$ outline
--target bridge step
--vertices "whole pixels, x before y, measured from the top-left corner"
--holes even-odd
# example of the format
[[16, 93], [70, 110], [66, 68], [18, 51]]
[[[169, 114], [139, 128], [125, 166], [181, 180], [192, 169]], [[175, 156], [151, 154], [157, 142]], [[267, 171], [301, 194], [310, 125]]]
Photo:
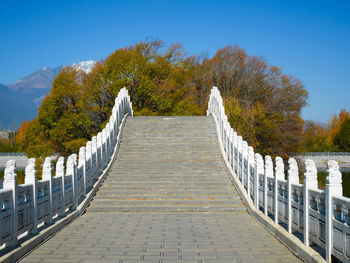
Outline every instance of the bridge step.
[[167, 117], [128, 117], [123, 133], [115, 165], [88, 209], [89, 212], [220, 212], [245, 211], [245, 208], [237, 192], [228, 177], [227, 172], [223, 166], [221, 153], [219, 149], [214, 125], [211, 119], [206, 117], [179, 117], [175, 118]]
[[59, 232], [22, 261], [27, 263], [40, 262], [162, 262], [301, 262], [248, 214], [236, 190], [232, 185], [222, 159], [217, 140], [216, 130], [210, 117], [129, 117], [126, 122], [122, 135], [122, 140], [116, 160], [109, 174], [88, 208], [86, 213]]

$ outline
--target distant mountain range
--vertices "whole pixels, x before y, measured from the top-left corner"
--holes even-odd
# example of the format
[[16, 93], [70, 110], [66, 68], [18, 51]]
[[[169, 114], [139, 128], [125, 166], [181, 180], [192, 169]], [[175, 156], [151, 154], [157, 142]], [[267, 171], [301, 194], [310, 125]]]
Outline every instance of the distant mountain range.
[[[14, 130], [18, 129], [24, 120], [29, 121], [36, 117], [38, 108], [40, 105], [43, 99], [50, 91], [53, 80], [62, 70], [62, 66], [60, 66], [52, 69], [47, 67], [38, 70], [31, 74], [20, 79], [9, 85], [0, 84], [0, 129], [10, 130]], [[96, 62], [90, 60], [71, 65], [88, 73], [90, 72], [95, 63]]]

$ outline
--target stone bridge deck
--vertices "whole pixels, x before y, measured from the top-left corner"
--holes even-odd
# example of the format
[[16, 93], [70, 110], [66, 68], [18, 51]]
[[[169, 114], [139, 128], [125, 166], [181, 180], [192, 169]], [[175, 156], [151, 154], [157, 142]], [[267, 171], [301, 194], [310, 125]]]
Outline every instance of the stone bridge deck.
[[253, 218], [248, 214], [226, 171], [217, 140], [216, 130], [212, 119], [207, 117], [129, 117], [126, 122], [117, 159], [109, 175], [95, 197], [85, 214], [66, 227], [23, 259], [22, 262], [196, 262], [296, 262], [300, 261], [291, 252], [269, 233]]

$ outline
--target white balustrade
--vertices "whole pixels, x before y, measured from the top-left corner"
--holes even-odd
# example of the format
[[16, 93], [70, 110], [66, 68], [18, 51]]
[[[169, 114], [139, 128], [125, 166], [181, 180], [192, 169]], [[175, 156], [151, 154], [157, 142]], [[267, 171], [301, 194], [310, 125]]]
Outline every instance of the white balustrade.
[[276, 224], [283, 223], [289, 233], [296, 233], [303, 235], [304, 245], [309, 246], [315, 244], [324, 249], [327, 262], [331, 262], [332, 256], [344, 262], [350, 262], [350, 198], [343, 197], [341, 174], [337, 161], [328, 161], [328, 176], [325, 190], [318, 189], [317, 174], [316, 166], [312, 160], [305, 160], [304, 184], [299, 184], [299, 172], [297, 162], [292, 157], [288, 161], [288, 177], [285, 181], [283, 158], [275, 157], [275, 167], [270, 156], [265, 156], [265, 162], [260, 154], [254, 154], [254, 150], [233, 130], [227, 120], [223, 104], [223, 100], [217, 87], [213, 87], [209, 97], [207, 116], [212, 115], [218, 123], [218, 131], [227, 159], [243, 189], [247, 198], [251, 198], [254, 203], [255, 209], [260, 210], [267, 216], [272, 218]]
[[17, 246], [18, 242], [28, 234], [34, 234], [38, 233], [38, 228], [44, 223], [49, 225], [55, 223], [56, 219], [61, 218], [74, 211], [83, 200], [92, 188], [97, 179], [101, 176], [104, 170], [112, 160], [122, 120], [126, 114], [133, 116], [132, 107], [127, 89], [123, 87], [120, 91], [116, 99], [109, 122], [103, 130], [86, 143], [86, 147], [81, 147], [78, 154], [72, 154], [67, 159], [66, 166], [64, 157], [59, 157], [57, 162], [55, 176], [53, 173], [52, 163], [50, 157], [45, 158], [42, 170], [42, 180], [37, 181], [35, 166], [35, 158], [28, 159], [28, 164], [25, 169], [25, 183], [17, 186], [16, 162], [13, 160], [8, 161], [5, 169], [3, 187], [0, 191], [0, 245], [2, 248], [7, 247], [13, 247]]

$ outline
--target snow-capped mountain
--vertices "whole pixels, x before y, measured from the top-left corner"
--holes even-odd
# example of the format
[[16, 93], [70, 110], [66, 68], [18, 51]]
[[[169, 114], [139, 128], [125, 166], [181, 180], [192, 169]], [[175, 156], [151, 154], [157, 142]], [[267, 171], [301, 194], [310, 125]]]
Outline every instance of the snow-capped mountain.
[[[53, 68], [45, 67], [34, 72], [22, 78], [7, 86], [0, 83], [0, 123], [3, 128], [8, 128], [13, 130], [19, 128], [24, 119], [30, 121], [37, 115], [37, 110], [43, 99], [50, 91], [52, 83], [55, 78], [61, 71], [63, 66]], [[71, 65], [74, 67], [87, 73], [91, 72], [92, 69], [96, 62], [90, 60], [84, 61]]]
[[92, 69], [96, 63], [96, 62], [92, 60], [87, 60], [89, 61], [83, 61], [79, 63], [75, 64], [77, 63], [72, 64], [72, 66], [78, 69], [83, 71], [87, 74], [91, 72]]

